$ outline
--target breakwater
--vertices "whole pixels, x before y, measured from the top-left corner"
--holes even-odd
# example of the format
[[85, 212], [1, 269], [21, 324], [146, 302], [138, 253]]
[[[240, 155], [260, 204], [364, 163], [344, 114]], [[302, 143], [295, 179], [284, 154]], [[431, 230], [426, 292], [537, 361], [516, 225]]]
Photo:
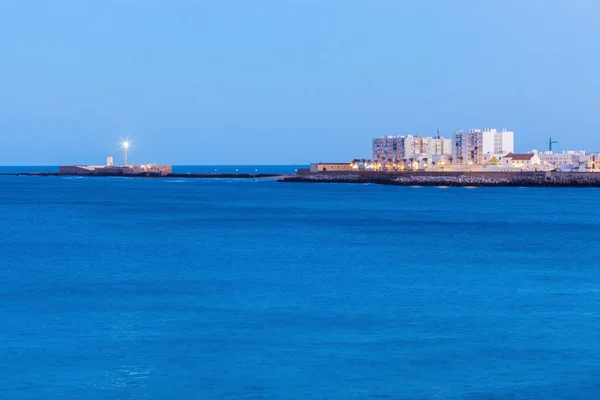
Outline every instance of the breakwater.
[[113, 177], [136, 178], [157, 178], [165, 179], [169, 178], [200, 179], [216, 179], [220, 178], [235, 179], [247, 179], [270, 178], [277, 178], [282, 179], [288, 176], [285, 175], [277, 174], [247, 174], [243, 173], [237, 174], [226, 173], [222, 174], [215, 173], [211, 174], [177, 173], [165, 175], [161, 175], [158, 173], [145, 173], [133, 174], [111, 173], [103, 173], [75, 174], [51, 172], [27, 172], [23, 173], [1, 173], [0, 176], [39, 176], [43, 177], [62, 176], [100, 177]]
[[330, 172], [328, 173], [305, 173], [283, 178], [279, 181], [286, 182], [332, 183], [367, 183], [387, 185], [410, 186], [467, 186], [510, 187], [600, 187], [600, 173], [530, 172], [397, 172], [390, 173], [372, 172], [343, 173], [339, 172]]

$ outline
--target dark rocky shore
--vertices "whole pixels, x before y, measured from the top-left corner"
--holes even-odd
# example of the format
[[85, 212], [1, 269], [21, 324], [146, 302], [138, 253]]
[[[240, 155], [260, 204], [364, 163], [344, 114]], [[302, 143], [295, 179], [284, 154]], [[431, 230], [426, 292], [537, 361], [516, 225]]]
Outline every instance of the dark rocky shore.
[[475, 186], [498, 187], [600, 187], [600, 173], [522, 172], [421, 172], [395, 173], [340, 173], [306, 173], [284, 178], [279, 181], [286, 182], [331, 183], [347, 183], [362, 184], [366, 183], [386, 185], [409, 186]]
[[277, 178], [279, 182], [329, 183], [370, 184], [405, 186], [476, 186], [499, 187], [600, 187], [600, 173], [531, 172], [394, 172], [390, 173], [374, 172], [334, 172], [314, 173], [302, 172], [295, 175], [265, 174], [181, 174], [177, 173], [163, 176], [149, 173], [124, 175], [104, 174], [71, 175], [52, 172], [26, 173], [10, 173], [0, 174], [6, 176], [39, 176], [43, 177], [54, 176], [116, 177], [167, 179], [171, 178], [188, 179], [246, 179]]

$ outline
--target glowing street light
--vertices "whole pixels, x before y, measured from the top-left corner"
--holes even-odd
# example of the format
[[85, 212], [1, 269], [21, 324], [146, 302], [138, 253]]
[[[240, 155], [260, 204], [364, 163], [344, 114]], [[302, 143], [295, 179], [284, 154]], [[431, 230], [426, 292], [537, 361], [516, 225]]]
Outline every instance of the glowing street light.
[[121, 142], [121, 147], [123, 148], [124, 152], [124, 165], [127, 166], [128, 166], [128, 151], [131, 146], [131, 142], [127, 139], [126, 139]]
[[470, 161], [468, 163], [470, 170], [471, 171], [472, 171], [472, 167], [473, 163], [474, 162]]

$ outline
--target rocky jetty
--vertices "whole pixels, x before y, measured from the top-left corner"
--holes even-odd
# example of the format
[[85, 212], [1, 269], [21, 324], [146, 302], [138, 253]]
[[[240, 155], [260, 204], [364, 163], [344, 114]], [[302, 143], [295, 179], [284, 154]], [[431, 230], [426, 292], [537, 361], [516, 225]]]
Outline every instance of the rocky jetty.
[[160, 178], [164, 179], [171, 178], [198, 179], [217, 179], [221, 178], [234, 179], [248, 179], [271, 178], [277, 178], [281, 179], [287, 177], [287, 175], [275, 174], [267, 174], [229, 173], [216, 173], [208, 174], [188, 173], [184, 174], [180, 173], [174, 173], [166, 175], [161, 175], [160, 173], [146, 172], [134, 174], [108, 173], [71, 174], [69, 173], [45, 172], [24, 172], [22, 173], [0, 173], [0, 176], [41, 176], [45, 177], [58, 176], [71, 176], [94, 177], [113, 177], [136, 178]]
[[318, 174], [320, 173], [298, 175], [281, 179], [282, 182], [343, 183], [366, 183], [405, 186], [462, 186], [515, 187], [600, 187], [600, 173], [549, 173], [541, 172], [509, 173], [483, 172], [461, 173], [423, 173], [392, 173], [388, 175], [384, 174], [336, 173]]

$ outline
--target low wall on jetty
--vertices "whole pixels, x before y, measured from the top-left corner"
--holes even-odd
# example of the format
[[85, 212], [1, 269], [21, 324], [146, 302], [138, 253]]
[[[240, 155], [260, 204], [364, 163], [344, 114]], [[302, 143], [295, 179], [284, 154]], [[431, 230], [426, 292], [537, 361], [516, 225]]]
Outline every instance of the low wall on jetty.
[[350, 173], [346, 172], [300, 173], [295, 176], [281, 179], [285, 182], [320, 182], [343, 183], [370, 183], [390, 185], [417, 186], [519, 186], [542, 187], [600, 187], [600, 173], [537, 172], [443, 172], [439, 171], [431, 172], [421, 171], [393, 172], [357, 171]]

